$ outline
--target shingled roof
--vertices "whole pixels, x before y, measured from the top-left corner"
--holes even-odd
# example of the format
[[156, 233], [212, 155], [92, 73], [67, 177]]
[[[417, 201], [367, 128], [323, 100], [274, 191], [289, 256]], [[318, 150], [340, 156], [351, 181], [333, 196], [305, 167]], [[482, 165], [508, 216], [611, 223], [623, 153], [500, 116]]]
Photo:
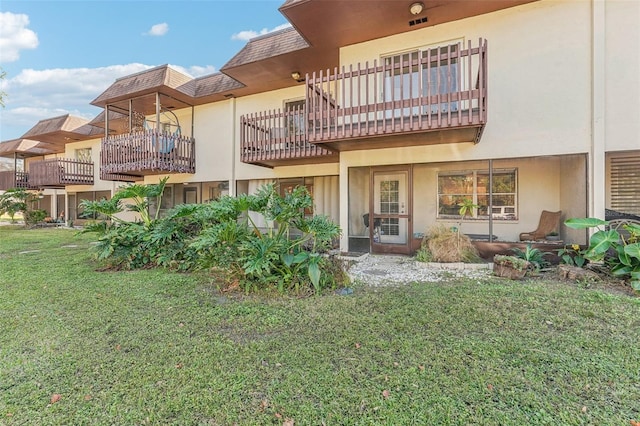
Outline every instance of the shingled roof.
[[288, 53], [307, 48], [310, 46], [299, 33], [292, 26], [284, 29], [253, 38], [245, 45], [243, 49], [239, 52], [220, 69], [223, 70], [258, 61]]
[[57, 151], [37, 141], [33, 140], [20, 138], [1, 142], [0, 145], [0, 156], [5, 157], [13, 156], [15, 154], [19, 154], [22, 156], [39, 156], [53, 153]]
[[88, 123], [88, 120], [67, 114], [60, 116], [41, 120], [21, 137], [27, 139], [38, 139], [38, 137], [51, 134], [57, 132], [65, 132], [74, 133], [80, 129], [83, 126]]
[[222, 73], [213, 74], [201, 77], [194, 80], [195, 88], [195, 97], [197, 98], [204, 97], [220, 93], [245, 87], [243, 84], [232, 78]]
[[168, 65], [163, 65], [151, 69], [117, 79], [111, 86], [90, 103], [93, 105], [103, 107], [107, 104], [122, 99], [147, 94], [154, 92], [161, 92], [165, 89], [176, 94], [185, 101], [194, 96], [195, 90], [195, 85], [192, 77], [186, 75], [174, 69]]

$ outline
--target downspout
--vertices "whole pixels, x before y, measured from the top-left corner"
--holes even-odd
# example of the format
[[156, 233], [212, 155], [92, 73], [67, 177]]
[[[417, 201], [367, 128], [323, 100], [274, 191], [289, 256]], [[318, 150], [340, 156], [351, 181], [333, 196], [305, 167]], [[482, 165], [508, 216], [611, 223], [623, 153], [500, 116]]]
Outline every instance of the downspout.
[[591, 144], [590, 149], [589, 198], [588, 213], [590, 217], [604, 218], [606, 201], [605, 166], [606, 135], [605, 126], [606, 84], [606, 64], [605, 57], [606, 43], [605, 0], [591, 0], [592, 13], [591, 32], [592, 36], [591, 45]]

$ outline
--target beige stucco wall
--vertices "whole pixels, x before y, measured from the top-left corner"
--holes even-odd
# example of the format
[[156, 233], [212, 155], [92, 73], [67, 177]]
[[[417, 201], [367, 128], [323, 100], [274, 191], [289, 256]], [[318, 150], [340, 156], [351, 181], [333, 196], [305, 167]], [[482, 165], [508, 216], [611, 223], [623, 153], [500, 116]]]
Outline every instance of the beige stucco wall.
[[640, 1], [630, 0], [607, 0], [605, 4], [605, 23], [606, 27], [605, 42], [605, 66], [606, 74], [605, 97], [605, 117], [606, 151], [616, 151], [638, 149], [640, 145]]
[[276, 177], [273, 169], [247, 164], [240, 162], [240, 135], [239, 120], [241, 116], [256, 113], [265, 112], [269, 110], [283, 110], [285, 101], [304, 99], [304, 85], [297, 86], [243, 97], [236, 99], [236, 125], [237, 131], [235, 139], [235, 156], [236, 178], [240, 180], [251, 179], [267, 179]]
[[70, 193], [92, 191], [113, 191], [122, 183], [116, 182], [100, 180], [100, 148], [101, 138], [91, 139], [91, 140], [69, 143], [65, 145], [65, 153], [59, 156], [70, 159], [76, 159], [76, 150], [87, 148], [91, 148], [92, 160], [94, 164], [94, 185], [70, 185], [66, 187], [66, 191]]
[[542, 1], [488, 14], [342, 48], [340, 52], [341, 65], [374, 60], [390, 53], [409, 50], [458, 39], [469, 40], [476, 46], [480, 37], [488, 39], [488, 122], [480, 144], [473, 148], [463, 147], [465, 158], [505, 158], [516, 156], [585, 152], [589, 149], [590, 133], [590, 28], [590, 5], [588, 1]]

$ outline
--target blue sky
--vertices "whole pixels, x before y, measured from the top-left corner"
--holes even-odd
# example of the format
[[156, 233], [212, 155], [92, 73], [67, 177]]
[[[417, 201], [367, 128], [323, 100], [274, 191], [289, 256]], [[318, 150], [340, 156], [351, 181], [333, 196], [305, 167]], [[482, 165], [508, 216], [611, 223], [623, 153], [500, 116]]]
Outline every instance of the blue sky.
[[98, 1], [57, 1], [3, 0], [0, 4], [0, 65], [8, 75], [0, 84], [0, 89], [7, 93], [4, 109], [0, 109], [0, 140], [4, 141], [20, 137], [39, 120], [69, 113], [91, 119], [101, 111], [88, 104], [119, 77], [141, 71], [147, 68], [168, 63], [195, 77], [215, 72], [243, 47], [250, 37], [280, 28], [288, 23], [277, 9], [285, 0], [233, 1], [199, 0], [132, 1], [124, 0]]

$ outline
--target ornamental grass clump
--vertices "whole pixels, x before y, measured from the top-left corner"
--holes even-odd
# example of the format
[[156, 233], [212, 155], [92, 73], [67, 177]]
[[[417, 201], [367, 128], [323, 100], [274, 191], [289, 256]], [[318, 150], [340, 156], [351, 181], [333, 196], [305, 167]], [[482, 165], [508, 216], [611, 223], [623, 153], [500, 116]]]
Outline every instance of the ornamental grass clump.
[[428, 230], [422, 242], [422, 248], [430, 253], [431, 261], [446, 263], [463, 262], [470, 263], [477, 262], [480, 258], [477, 251], [468, 236], [452, 230], [442, 225], [435, 225]]

